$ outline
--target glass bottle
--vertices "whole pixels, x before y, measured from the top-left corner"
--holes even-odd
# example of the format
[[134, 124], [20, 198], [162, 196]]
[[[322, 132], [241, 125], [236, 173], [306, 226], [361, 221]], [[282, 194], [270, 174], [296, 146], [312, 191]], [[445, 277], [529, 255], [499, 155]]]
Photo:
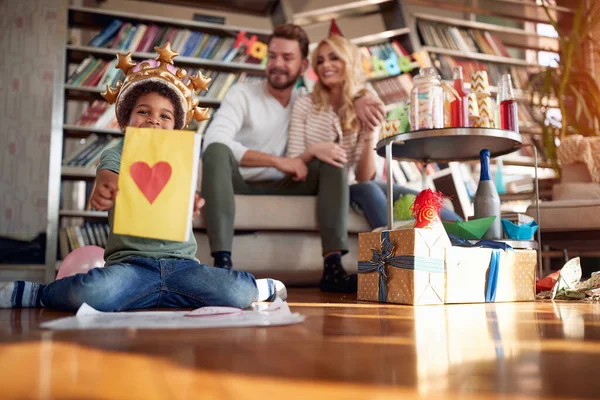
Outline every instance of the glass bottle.
[[419, 74], [414, 79], [414, 86], [411, 92], [410, 122], [412, 130], [418, 130], [444, 128], [444, 94], [439, 77], [434, 68], [421, 68]]
[[501, 82], [499, 99], [500, 101], [499, 107], [500, 111], [500, 129], [510, 130], [519, 133], [517, 103], [514, 97], [510, 74], [503, 74]]
[[497, 240], [502, 239], [501, 210], [500, 199], [494, 183], [490, 178], [490, 152], [487, 148], [480, 151], [480, 161], [481, 165], [480, 180], [474, 198], [474, 215], [475, 219], [494, 216], [496, 217], [488, 230], [484, 235], [484, 239]]
[[453, 77], [453, 86], [459, 97], [450, 103], [451, 113], [451, 122], [450, 126], [455, 127], [468, 127], [468, 99], [464, 87], [463, 69], [460, 65], [454, 68]]

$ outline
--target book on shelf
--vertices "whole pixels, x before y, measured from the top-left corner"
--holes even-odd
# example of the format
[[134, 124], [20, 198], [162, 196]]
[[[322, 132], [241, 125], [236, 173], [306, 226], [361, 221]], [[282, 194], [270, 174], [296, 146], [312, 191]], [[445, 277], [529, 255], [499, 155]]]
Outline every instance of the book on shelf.
[[136, 24], [115, 19], [110, 23], [89, 42], [89, 46], [107, 48], [129, 52], [153, 52], [154, 46], [161, 46], [168, 41], [173, 49], [178, 52], [180, 56], [207, 59], [226, 62], [247, 63], [259, 63], [263, 60], [255, 57], [256, 53], [247, 50], [246, 45], [240, 42], [236, 48], [236, 36], [223, 36], [181, 28], [151, 24], [147, 25], [142, 23]]
[[121, 138], [113, 138], [109, 136], [101, 135], [102, 136], [92, 135], [84, 139], [80, 139], [80, 145], [75, 148], [72, 152], [64, 157], [63, 162], [63, 166], [85, 167], [88, 168], [95, 167], [99, 162], [101, 154], [106, 150], [115, 146], [120, 142]]
[[86, 223], [79, 225], [73, 225], [62, 227], [59, 234], [59, 241], [60, 253], [62, 258], [66, 257], [70, 252], [78, 248], [86, 246], [94, 246], [105, 247], [106, 245], [109, 232], [109, 228], [108, 224], [95, 224]]
[[[116, 82], [123, 79], [124, 77], [121, 71], [115, 68], [116, 64], [116, 60], [106, 61], [89, 56], [81, 62], [69, 77], [66, 83], [68, 85], [83, 87], [98, 87], [105, 88], [106, 85], [115, 86]], [[184, 81], [186, 85], [189, 81], [189, 77], [195, 75], [199, 70], [204, 75], [211, 78], [208, 89], [195, 96], [200, 98], [204, 97], [218, 100], [222, 100], [228, 90], [234, 83], [260, 81], [265, 80], [263, 76], [249, 74], [245, 72], [239, 73], [218, 71], [195, 68], [185, 68], [187, 75]], [[82, 126], [90, 126], [85, 124], [85, 121], [82, 121]], [[99, 107], [96, 103], [94, 107]]]
[[104, 88], [106, 85], [115, 86], [117, 81], [125, 79], [121, 70], [115, 68], [117, 60], [108, 61], [90, 56], [88, 56], [83, 60], [69, 76], [66, 82], [67, 85], [82, 87], [100, 87]]
[[453, 76], [453, 71], [455, 67], [460, 66], [463, 68], [463, 74], [465, 83], [469, 83], [473, 72], [480, 71], [486, 71], [490, 85], [494, 86], [498, 86], [501, 81], [501, 75], [509, 73], [512, 78], [513, 87], [516, 89], [524, 89], [529, 81], [529, 75], [526, 67], [518, 66], [514, 66], [506, 64], [500, 64], [467, 59], [445, 55], [429, 54], [432, 63], [444, 80], [452, 80]]
[[[262, 76], [249, 74], [245, 72], [239, 73], [218, 71], [189, 68], [190, 69], [186, 69], [187, 77], [195, 75], [199, 70], [206, 76], [212, 78], [207, 91], [203, 91], [195, 98], [208, 98], [220, 101], [224, 98], [226, 94], [233, 84], [238, 83], [261, 82], [266, 79]], [[183, 82], [187, 84], [189, 78], [186, 78]]]
[[87, 127], [95, 129], [119, 129], [119, 125], [116, 117], [114, 104], [112, 105], [103, 100], [96, 100], [85, 109], [74, 123], [74, 125], [82, 127]]
[[408, 101], [413, 85], [413, 81], [412, 76], [408, 73], [403, 73], [403, 74], [372, 82], [370, 83], [382, 101], [386, 104], [390, 104]]
[[500, 39], [496, 36], [488, 31], [480, 29], [466, 28], [449, 25], [448, 24], [419, 21], [417, 25], [419, 33], [424, 43], [429, 46], [460, 51], [470, 53], [477, 53], [503, 57], [511, 57], [511, 55]]

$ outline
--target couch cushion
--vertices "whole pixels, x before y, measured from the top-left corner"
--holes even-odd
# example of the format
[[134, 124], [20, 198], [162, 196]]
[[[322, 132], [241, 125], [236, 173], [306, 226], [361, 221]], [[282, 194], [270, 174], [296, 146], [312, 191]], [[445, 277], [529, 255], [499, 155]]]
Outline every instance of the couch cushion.
[[[600, 200], [596, 199], [592, 200], [587, 200], [564, 200], [544, 202], [540, 203], [540, 215], [542, 232], [561, 231], [577, 231], [600, 230]], [[527, 210], [526, 214], [536, 219], [536, 212], [535, 205], [530, 205]]]
[[560, 183], [553, 185], [552, 192], [552, 199], [556, 201], [559, 200], [575, 200], [596, 199], [600, 199], [600, 184], [595, 183], [571, 182], [566, 182], [564, 183]]
[[[317, 210], [317, 196], [272, 196], [258, 195], [254, 196], [244, 195], [235, 195], [236, 207], [236, 216], [234, 224], [234, 228], [238, 230], [267, 230], [318, 231]], [[372, 231], [364, 216], [351, 209], [348, 218], [348, 231], [355, 233]], [[194, 227], [205, 227], [203, 218], [199, 218]]]

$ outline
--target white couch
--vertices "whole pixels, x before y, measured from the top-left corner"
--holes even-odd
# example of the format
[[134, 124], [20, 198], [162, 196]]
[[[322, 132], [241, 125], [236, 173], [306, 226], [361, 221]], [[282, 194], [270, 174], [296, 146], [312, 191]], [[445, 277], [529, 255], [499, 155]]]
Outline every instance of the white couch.
[[[312, 285], [318, 283], [323, 269], [322, 249], [317, 218], [317, 196], [257, 196], [235, 195], [236, 215], [234, 226], [236, 232], [234, 236], [232, 258], [235, 269], [251, 272], [257, 277], [271, 277], [283, 280], [286, 284], [301, 285]], [[348, 272], [357, 272], [357, 237], [359, 232], [367, 232], [371, 230], [365, 218], [351, 209], [348, 217], [349, 253], [343, 257], [343, 264]], [[197, 257], [203, 262], [210, 264], [213, 262], [206, 233], [202, 231], [196, 231], [195, 235], [198, 243]], [[195, 228], [204, 228], [204, 222], [201, 217]]]

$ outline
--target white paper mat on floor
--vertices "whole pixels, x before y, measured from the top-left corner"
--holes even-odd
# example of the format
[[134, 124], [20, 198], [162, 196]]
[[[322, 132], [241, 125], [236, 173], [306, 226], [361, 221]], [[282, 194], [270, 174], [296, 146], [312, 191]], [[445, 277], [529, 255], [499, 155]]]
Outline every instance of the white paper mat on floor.
[[186, 316], [190, 311], [154, 311], [132, 312], [101, 312], [84, 303], [77, 312], [76, 316], [59, 319], [42, 324], [41, 327], [58, 330], [109, 329], [134, 328], [139, 329], [174, 329], [197, 328], [240, 327], [260, 327], [286, 325], [298, 323], [304, 321], [304, 316], [300, 314], [291, 312], [287, 303], [277, 298], [269, 307], [261, 311], [245, 311], [235, 314], [196, 316]]

